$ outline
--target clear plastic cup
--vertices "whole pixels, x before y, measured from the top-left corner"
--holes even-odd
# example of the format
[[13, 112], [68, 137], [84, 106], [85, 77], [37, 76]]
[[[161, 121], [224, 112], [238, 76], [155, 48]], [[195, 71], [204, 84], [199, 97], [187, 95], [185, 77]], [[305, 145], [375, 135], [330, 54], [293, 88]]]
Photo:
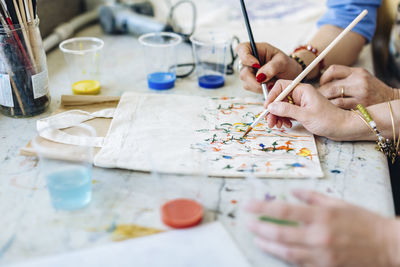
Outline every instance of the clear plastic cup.
[[227, 55], [230, 39], [226, 33], [218, 31], [208, 31], [206, 32], [200, 32], [191, 36], [190, 40], [191, 40], [195, 58], [196, 67], [196, 71], [198, 78], [198, 83], [201, 88], [212, 89], [223, 87], [225, 83], [225, 78]]
[[66, 62], [71, 86], [74, 94], [87, 95], [96, 94], [100, 93], [101, 84], [100, 81], [100, 64], [104, 42], [100, 39], [92, 37], [80, 37], [78, 38], [74, 38], [63, 41], [59, 46], [61, 51], [64, 53], [64, 57]]
[[[39, 136], [32, 140], [32, 145], [39, 159], [40, 174], [46, 181], [47, 186], [52, 204], [55, 209], [64, 210], [73, 210], [81, 208], [90, 203], [92, 195], [92, 169], [93, 147], [89, 145], [67, 145], [53, 142]], [[91, 140], [96, 136], [95, 131], [91, 126], [81, 124], [62, 131], [75, 136], [86, 137]], [[43, 136], [50, 136], [52, 132], [58, 130], [51, 128], [47, 128], [38, 133]]]
[[159, 90], [164, 90], [173, 88], [175, 86], [177, 58], [177, 46], [182, 42], [182, 38], [177, 34], [166, 32], [162, 32], [160, 33], [151, 33], [140, 36], [139, 41], [142, 45], [144, 54], [147, 60], [146, 67], [146, 71], [148, 86], [150, 89]]

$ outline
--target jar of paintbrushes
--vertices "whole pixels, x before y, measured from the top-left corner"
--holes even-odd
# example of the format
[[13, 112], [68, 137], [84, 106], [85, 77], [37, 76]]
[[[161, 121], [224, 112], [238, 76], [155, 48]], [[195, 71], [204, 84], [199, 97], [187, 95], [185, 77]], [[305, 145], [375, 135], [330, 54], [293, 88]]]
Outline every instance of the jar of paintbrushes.
[[27, 117], [36, 115], [45, 111], [49, 105], [50, 101], [48, 86], [48, 74], [46, 58], [39, 29], [39, 20], [36, 15], [36, 1], [28, 0], [0, 0], [0, 107], [0, 111], [5, 115], [15, 117]]

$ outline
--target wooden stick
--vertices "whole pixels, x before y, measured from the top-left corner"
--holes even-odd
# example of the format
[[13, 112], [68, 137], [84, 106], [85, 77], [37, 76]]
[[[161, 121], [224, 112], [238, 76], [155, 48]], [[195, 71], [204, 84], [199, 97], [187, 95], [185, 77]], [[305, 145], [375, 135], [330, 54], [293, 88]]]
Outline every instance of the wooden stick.
[[33, 12], [32, 0], [27, 0], [28, 4], [28, 8], [31, 21], [34, 21], [35, 19]]
[[21, 24], [21, 29], [25, 42], [28, 52], [30, 58], [32, 63], [32, 67], [35, 68], [34, 59], [31, 46], [30, 41], [27, 35], [27, 28], [23, 28], [28, 26], [25, 20], [25, 24], [21, 16], [21, 14], [18, 6], [16, 0], [13, 0], [13, 1], [15, 8], [15, 9], [20, 26]]
[[[321, 53], [318, 57], [314, 59], [308, 67], [302, 72], [298, 75], [296, 79], [291, 82], [287, 88], [285, 88], [273, 102], [281, 101], [305, 78], [333, 48], [333, 47], [337, 45], [346, 34], [354, 28], [356, 24], [368, 14], [368, 10], [364, 10], [328, 45]], [[269, 112], [267, 107], [262, 113], [249, 127], [243, 136], [244, 138]]]
[[[29, 35], [31, 40], [34, 57], [36, 60], [33, 62], [39, 62], [40, 60], [40, 52], [38, 51], [36, 34], [35, 31], [34, 27], [33, 26], [33, 31], [32, 33], [29, 25], [28, 27]], [[30, 22], [34, 23], [35, 21], [35, 16], [33, 11], [32, 0], [24, 0], [27, 5], [27, 11], [26, 9], [27, 15], [29, 14], [28, 19], [27, 17], [28, 22]], [[40, 72], [40, 70], [37, 70], [37, 72]]]

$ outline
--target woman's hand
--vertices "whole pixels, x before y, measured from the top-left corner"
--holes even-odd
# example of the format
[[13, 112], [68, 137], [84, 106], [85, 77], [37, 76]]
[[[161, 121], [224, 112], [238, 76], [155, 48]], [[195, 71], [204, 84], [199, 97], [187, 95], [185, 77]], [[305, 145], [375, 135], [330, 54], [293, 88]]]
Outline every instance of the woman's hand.
[[321, 77], [319, 92], [337, 106], [341, 108], [350, 109], [355, 108], [357, 104], [361, 104], [365, 106], [368, 106], [388, 101], [398, 97], [398, 91], [388, 86], [372, 75], [367, 70], [360, 68], [355, 68], [339, 65], [331, 65], [324, 73]]
[[279, 80], [270, 92], [264, 106], [269, 108], [270, 113], [267, 117], [268, 127], [280, 126], [283, 124], [290, 127], [286, 121], [288, 118], [299, 121], [307, 130], [314, 134], [326, 137], [333, 140], [354, 140], [369, 130], [357, 116], [350, 111], [340, 109], [315, 90], [313, 86], [306, 84], [300, 84], [293, 90], [291, 94], [294, 104], [286, 102], [276, 102], [272, 103], [276, 98], [291, 82], [286, 80]]
[[286, 202], [266, 201], [251, 201], [246, 206], [246, 210], [259, 216], [263, 215], [275, 218], [299, 222], [299, 226], [284, 226], [255, 220], [249, 223], [249, 229], [257, 235], [255, 242], [264, 251], [291, 263], [301, 266], [330, 267], [348, 266], [381, 267], [399, 266], [399, 256], [400, 224], [396, 220], [385, 218], [361, 208], [336, 199], [325, 196], [315, 192], [301, 190], [293, 192], [295, 196], [305, 204], [292, 205]]
[[302, 70], [301, 66], [293, 59], [292, 59], [279, 49], [267, 43], [257, 43], [257, 49], [260, 59], [260, 63], [252, 54], [250, 43], [241, 43], [236, 50], [243, 65], [243, 67], [240, 73], [240, 79], [243, 81], [243, 85], [246, 90], [252, 91], [258, 93], [262, 93], [261, 83], [265, 83], [271, 81], [268, 85], [268, 89], [271, 89], [273, 85], [272, 78], [283, 79], [294, 79]]

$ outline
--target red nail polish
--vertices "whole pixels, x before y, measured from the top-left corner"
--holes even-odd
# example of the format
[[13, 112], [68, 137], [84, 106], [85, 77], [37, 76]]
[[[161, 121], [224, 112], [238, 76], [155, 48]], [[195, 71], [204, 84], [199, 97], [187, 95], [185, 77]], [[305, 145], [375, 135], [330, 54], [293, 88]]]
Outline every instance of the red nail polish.
[[261, 68], [260, 64], [256, 63], [252, 65], [253, 68], [260, 69]]
[[256, 78], [257, 82], [261, 83], [262, 82], [267, 78], [265, 74], [264, 73], [260, 73]]
[[274, 84], [273, 83], [269, 83], [271, 84], [268, 84], [268, 90], [271, 90], [273, 88]]

